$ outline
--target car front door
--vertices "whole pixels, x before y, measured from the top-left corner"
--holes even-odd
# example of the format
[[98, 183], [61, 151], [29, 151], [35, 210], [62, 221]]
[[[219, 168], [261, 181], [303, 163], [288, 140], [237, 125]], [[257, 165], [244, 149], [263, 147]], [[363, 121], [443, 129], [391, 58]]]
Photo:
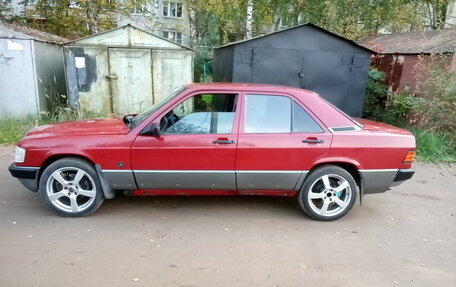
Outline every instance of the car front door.
[[139, 188], [150, 190], [217, 190], [236, 191], [236, 183], [234, 167], [237, 139], [238, 116], [236, 112], [238, 95], [229, 93], [197, 93], [185, 96], [181, 101], [160, 113], [152, 122], [160, 125], [161, 136], [138, 135], [132, 147], [131, 155], [133, 171]]
[[328, 152], [332, 137], [331, 133], [315, 120], [300, 102], [292, 96], [287, 95], [256, 93], [246, 93], [244, 97], [238, 141], [236, 160], [237, 186], [242, 193], [256, 190], [282, 191], [299, 190], [299, 184], [304, 178], [308, 171], [311, 160]]

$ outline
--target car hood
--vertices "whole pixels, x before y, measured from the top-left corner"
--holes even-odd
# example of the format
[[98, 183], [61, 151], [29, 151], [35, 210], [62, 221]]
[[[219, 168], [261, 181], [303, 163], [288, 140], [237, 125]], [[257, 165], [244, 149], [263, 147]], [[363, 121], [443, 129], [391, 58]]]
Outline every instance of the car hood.
[[39, 126], [35, 127], [26, 134], [26, 137], [50, 137], [73, 136], [96, 135], [108, 135], [125, 134], [130, 130], [123, 122], [122, 118], [106, 118], [104, 119], [92, 119], [64, 122]]
[[354, 119], [358, 122], [363, 125], [363, 130], [365, 130], [370, 132], [387, 133], [401, 135], [410, 135], [412, 134], [408, 131], [404, 129], [400, 128], [387, 124], [374, 121], [365, 119], [358, 118]]

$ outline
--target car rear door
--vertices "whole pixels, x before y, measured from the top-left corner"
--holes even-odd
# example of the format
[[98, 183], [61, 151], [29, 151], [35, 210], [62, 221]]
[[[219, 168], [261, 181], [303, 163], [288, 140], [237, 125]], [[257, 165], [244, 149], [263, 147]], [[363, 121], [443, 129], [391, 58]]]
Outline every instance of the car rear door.
[[312, 160], [326, 153], [330, 147], [332, 135], [318, 120], [314, 119], [310, 112], [292, 95], [268, 93], [261, 93], [247, 93], [243, 95], [242, 110], [238, 141], [236, 160], [237, 187], [242, 192], [252, 190], [269, 190], [273, 191], [282, 190], [299, 190], [299, 184], [304, 178], [310, 168]]
[[239, 113], [236, 113], [238, 97], [236, 93], [194, 93], [186, 96], [179, 102], [161, 113], [153, 122], [160, 123], [161, 137], [138, 135], [132, 147], [131, 157], [133, 170], [139, 189], [172, 190], [219, 190], [236, 191], [235, 173], [234, 169]]

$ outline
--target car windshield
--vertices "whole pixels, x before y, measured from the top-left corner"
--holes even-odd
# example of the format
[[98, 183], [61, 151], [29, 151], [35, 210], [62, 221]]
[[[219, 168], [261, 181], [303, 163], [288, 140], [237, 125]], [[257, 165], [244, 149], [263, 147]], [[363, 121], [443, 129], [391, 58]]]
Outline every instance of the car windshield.
[[133, 129], [141, 123], [153, 113], [181, 93], [187, 89], [183, 87], [177, 90], [168, 97], [165, 98], [153, 105], [151, 107], [135, 116], [128, 125], [130, 129]]

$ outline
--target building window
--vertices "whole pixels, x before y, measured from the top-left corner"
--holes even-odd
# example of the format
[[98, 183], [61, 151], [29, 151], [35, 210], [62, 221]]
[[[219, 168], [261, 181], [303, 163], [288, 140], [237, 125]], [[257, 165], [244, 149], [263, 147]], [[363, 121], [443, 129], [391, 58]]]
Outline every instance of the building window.
[[182, 3], [164, 1], [163, 4], [163, 16], [166, 17], [182, 18]]
[[175, 42], [179, 44], [182, 44], [182, 34], [181, 32], [163, 31], [163, 37], [167, 39]]

